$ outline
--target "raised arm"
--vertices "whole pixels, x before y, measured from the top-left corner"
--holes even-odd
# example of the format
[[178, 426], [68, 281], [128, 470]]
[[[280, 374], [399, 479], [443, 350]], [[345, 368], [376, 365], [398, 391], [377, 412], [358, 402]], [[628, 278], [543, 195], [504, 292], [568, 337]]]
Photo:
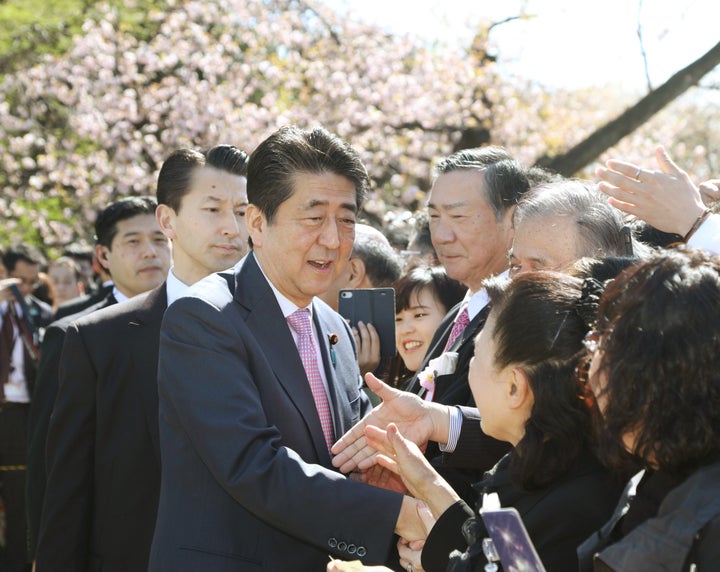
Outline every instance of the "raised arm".
[[622, 211], [640, 218], [661, 231], [673, 233], [686, 237], [706, 210], [700, 191], [691, 180], [688, 174], [674, 163], [663, 147], [659, 146], [656, 150], [656, 160], [661, 170], [646, 170], [632, 163], [618, 160], [608, 160], [605, 168], [598, 168], [596, 174], [602, 181], [599, 185], [600, 190], [609, 196], [609, 203]]
[[339, 468], [341, 472], [347, 473], [357, 468], [366, 469], [374, 464], [376, 451], [368, 445], [364, 433], [365, 427], [370, 425], [383, 429], [390, 423], [395, 423], [406, 438], [423, 448], [429, 440], [445, 443], [448, 439], [450, 407], [422, 400], [417, 395], [392, 388], [369, 373], [365, 377], [368, 387], [382, 399], [382, 403], [375, 408], [335, 443], [332, 448], [334, 466]]

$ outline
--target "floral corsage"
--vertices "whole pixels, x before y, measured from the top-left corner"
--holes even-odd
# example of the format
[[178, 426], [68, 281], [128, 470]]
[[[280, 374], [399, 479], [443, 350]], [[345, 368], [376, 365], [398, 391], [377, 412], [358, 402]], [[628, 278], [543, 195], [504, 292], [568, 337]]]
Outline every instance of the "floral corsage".
[[446, 375], [454, 373], [457, 365], [458, 357], [458, 352], [444, 352], [443, 354], [429, 361], [426, 367], [418, 376], [420, 385], [426, 389], [426, 393], [424, 399], [428, 401], [432, 401], [435, 389], [436, 378], [441, 375]]

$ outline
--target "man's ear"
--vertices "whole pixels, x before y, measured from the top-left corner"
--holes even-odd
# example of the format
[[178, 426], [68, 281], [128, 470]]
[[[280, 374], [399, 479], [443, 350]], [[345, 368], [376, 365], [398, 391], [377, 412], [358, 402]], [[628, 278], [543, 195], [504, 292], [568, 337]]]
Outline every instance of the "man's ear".
[[514, 214], [515, 208], [513, 207], [507, 209], [502, 218], [501, 222], [499, 223], [505, 230], [505, 235], [507, 239], [507, 246], [508, 250], [512, 248], [513, 241], [515, 232], [514, 223]]
[[355, 257], [350, 259], [348, 262], [348, 266], [346, 271], [348, 274], [348, 284], [347, 288], [354, 289], [362, 287], [366, 276], [366, 271], [364, 262], [359, 258]]
[[95, 256], [98, 262], [105, 270], [109, 272], [109, 268], [108, 257], [109, 248], [103, 245], [99, 244], [95, 246]]
[[245, 221], [248, 233], [252, 241], [253, 247], [262, 247], [262, 237], [267, 226], [267, 221], [264, 214], [255, 204], [248, 204], [245, 215]]
[[530, 410], [534, 401], [534, 397], [531, 389], [529, 377], [523, 369], [517, 367], [512, 369], [507, 381], [507, 390], [506, 397], [508, 402], [508, 406], [513, 409], [526, 408]]
[[165, 204], [159, 204], [156, 208], [155, 214], [157, 222], [162, 232], [168, 239], [173, 240], [176, 238], [175, 228], [175, 211], [169, 206]]

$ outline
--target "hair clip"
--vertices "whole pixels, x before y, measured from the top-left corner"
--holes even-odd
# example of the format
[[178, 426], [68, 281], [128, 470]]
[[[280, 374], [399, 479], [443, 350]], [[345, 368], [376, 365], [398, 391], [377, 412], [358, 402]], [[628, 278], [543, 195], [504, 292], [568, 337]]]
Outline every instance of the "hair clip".
[[328, 341], [330, 345], [330, 354], [332, 365], [335, 366], [336, 364], [336, 353], [334, 347], [339, 341], [339, 337], [337, 333], [328, 334]]

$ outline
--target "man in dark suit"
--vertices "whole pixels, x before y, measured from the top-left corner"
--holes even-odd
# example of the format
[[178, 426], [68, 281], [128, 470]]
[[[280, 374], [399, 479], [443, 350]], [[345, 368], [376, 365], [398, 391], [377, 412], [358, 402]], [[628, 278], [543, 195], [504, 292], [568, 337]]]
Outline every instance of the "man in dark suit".
[[93, 311], [113, 305], [120, 299], [129, 299], [160, 284], [166, 278], [163, 272], [143, 273], [136, 272], [140, 268], [145, 268], [147, 262], [142, 251], [135, 256], [108, 256], [107, 251], [127, 251], [126, 238], [136, 232], [148, 238], [148, 245], [159, 230], [155, 221], [156, 201], [150, 198], [133, 197], [116, 202], [102, 210], [95, 221], [96, 257], [102, 261], [103, 269], [111, 275], [119, 277], [113, 288], [118, 292], [115, 296], [112, 286], [103, 298], [75, 313], [53, 322], [46, 330], [42, 346], [36, 386], [29, 415], [28, 428], [27, 508], [30, 555], [34, 555], [37, 542], [46, 483], [45, 447], [49, 423], [58, 389], [60, 357], [67, 329], [72, 322]]
[[[464, 300], [450, 311], [437, 329], [418, 374], [409, 381], [407, 389], [430, 401], [447, 405], [474, 406], [468, 380], [469, 363], [473, 355], [473, 339], [483, 327], [489, 310], [483, 281], [508, 270], [507, 254], [512, 238], [512, 216], [516, 203], [529, 188], [525, 170], [502, 149], [496, 146], [459, 151], [441, 162], [428, 199], [431, 238], [438, 256], [448, 275], [469, 287]], [[462, 497], [469, 500], [476, 498], [471, 486], [509, 449], [509, 445], [488, 437], [478, 456], [484, 458], [480, 470], [460, 471], [443, 466], [440, 446], [430, 442], [425, 454]], [[428, 377], [437, 362], [430, 363], [448, 351], [458, 354], [455, 365]]]
[[6, 528], [4, 549], [0, 549], [0, 570], [16, 571], [23, 570], [28, 561], [26, 553], [26, 510], [24, 496], [26, 473], [26, 453], [25, 449], [28, 412], [33, 393], [39, 355], [38, 347], [44, 328], [52, 317], [52, 311], [49, 306], [32, 295], [33, 288], [37, 284], [40, 268], [46, 262], [38, 249], [26, 244], [20, 244], [8, 249], [3, 256], [3, 264], [10, 278], [0, 281], [0, 494], [4, 500]]
[[213, 271], [224, 269], [238, 261], [244, 251], [245, 234], [242, 217], [246, 203], [245, 184], [246, 154], [233, 146], [219, 145], [204, 154], [187, 148], [174, 152], [164, 163], [158, 178], [158, 207], [153, 219], [167, 247], [167, 237], [173, 241], [173, 266], [163, 284], [122, 304], [94, 312], [70, 325], [61, 359], [60, 386], [47, 441], [48, 480], [37, 555], [38, 570], [99, 570], [131, 572], [146, 571], [161, 477], [157, 427], [157, 357], [160, 325], [165, 308], [191, 283]]
[[161, 493], [149, 569], [174, 571], [323, 570], [329, 555], [372, 562], [384, 562], [393, 542], [394, 529], [416, 539], [422, 532], [415, 499], [350, 480], [332, 469], [328, 446], [368, 410], [368, 401], [361, 389], [352, 335], [343, 319], [318, 299], [350, 257], [356, 213], [368, 186], [368, 176], [357, 154], [345, 142], [321, 129], [306, 131], [286, 126], [269, 137], [253, 153], [249, 161], [247, 222], [252, 251], [230, 272], [202, 280], [167, 310], [162, 326], [159, 363], [160, 441], [163, 463]]
[[[648, 248], [623, 232], [624, 223], [622, 213], [607, 203], [606, 199], [597, 190], [575, 181], [554, 180], [543, 184], [524, 194], [514, 210], [513, 217], [514, 234], [509, 255], [511, 276], [526, 272], [541, 270], [569, 271], [579, 259], [593, 257], [622, 257], [627, 255], [629, 239], [632, 251], [641, 257]], [[370, 451], [364, 450], [363, 425], [371, 424], [384, 428], [391, 421], [410, 431], [413, 441], [422, 446], [427, 440], [445, 444], [442, 466], [445, 471], [450, 467], [485, 470], [492, 452], [491, 443], [481, 431], [477, 409], [473, 407], [448, 407], [454, 404], [443, 396], [422, 407], [418, 401], [379, 384], [384, 403], [333, 447], [337, 455], [333, 461], [345, 471], [351, 470], [369, 456]], [[448, 316], [436, 335], [436, 342], [444, 334], [446, 338], [452, 322]], [[472, 345], [476, 334], [469, 335], [473, 322], [466, 327], [463, 344]], [[463, 358], [461, 350], [457, 371], [461, 369]], [[371, 380], [373, 388], [378, 382]]]

